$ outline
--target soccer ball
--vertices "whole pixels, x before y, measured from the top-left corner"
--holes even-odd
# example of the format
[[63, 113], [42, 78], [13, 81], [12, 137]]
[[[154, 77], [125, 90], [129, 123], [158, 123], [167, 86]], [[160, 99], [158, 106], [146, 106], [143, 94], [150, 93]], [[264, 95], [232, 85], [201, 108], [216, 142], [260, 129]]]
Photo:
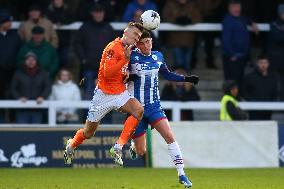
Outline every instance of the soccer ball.
[[154, 30], [158, 28], [160, 24], [160, 18], [159, 14], [155, 11], [151, 10], [149, 10], [145, 11], [141, 16], [140, 19], [142, 24], [145, 29], [150, 30]]

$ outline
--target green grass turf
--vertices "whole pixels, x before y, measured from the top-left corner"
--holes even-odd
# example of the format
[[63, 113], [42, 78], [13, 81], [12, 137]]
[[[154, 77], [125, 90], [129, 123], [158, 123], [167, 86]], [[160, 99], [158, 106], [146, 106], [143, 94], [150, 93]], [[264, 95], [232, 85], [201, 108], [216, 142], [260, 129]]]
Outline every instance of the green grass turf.
[[[54, 169], [49, 168], [45, 169], [40, 168], [28, 169], [10, 169], [0, 168], [0, 189], [170, 189], [183, 188], [183, 186], [177, 182], [177, 175], [174, 169], [129, 168], [103, 169], [102, 168], [98, 169], [74, 169], [70, 168]], [[277, 169], [196, 169], [186, 170], [193, 182], [193, 188], [200, 189], [284, 189], [284, 169]]]

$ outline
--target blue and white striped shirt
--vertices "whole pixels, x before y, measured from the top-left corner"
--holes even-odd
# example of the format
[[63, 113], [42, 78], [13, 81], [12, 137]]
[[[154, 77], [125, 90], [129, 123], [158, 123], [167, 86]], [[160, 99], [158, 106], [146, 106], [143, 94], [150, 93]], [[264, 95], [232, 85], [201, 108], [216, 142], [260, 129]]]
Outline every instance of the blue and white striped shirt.
[[145, 105], [149, 104], [153, 105], [154, 104], [160, 104], [160, 99], [158, 85], [158, 73], [162, 74], [165, 79], [173, 81], [180, 81], [180, 82], [184, 81], [184, 76], [178, 75], [169, 71], [163, 57], [162, 53], [158, 51], [152, 51], [150, 55], [144, 55], [137, 49], [132, 51], [130, 59], [129, 70], [130, 74], [134, 74], [138, 77], [135, 77], [134, 81], [128, 83], [128, 88], [129, 92], [134, 95], [135, 98], [139, 100], [141, 104]]

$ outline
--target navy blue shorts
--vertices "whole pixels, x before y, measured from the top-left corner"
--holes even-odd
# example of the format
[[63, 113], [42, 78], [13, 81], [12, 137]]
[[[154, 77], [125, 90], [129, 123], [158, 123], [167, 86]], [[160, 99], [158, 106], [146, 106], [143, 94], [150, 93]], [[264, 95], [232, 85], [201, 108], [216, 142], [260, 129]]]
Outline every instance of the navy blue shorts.
[[140, 121], [132, 138], [136, 138], [142, 136], [146, 133], [147, 128], [148, 130], [149, 123], [152, 127], [153, 126], [161, 120], [166, 119], [168, 119], [167, 118], [163, 110], [159, 107], [160, 108], [150, 109], [152, 110], [147, 110], [147, 108], [144, 109], [144, 114], [142, 120]]

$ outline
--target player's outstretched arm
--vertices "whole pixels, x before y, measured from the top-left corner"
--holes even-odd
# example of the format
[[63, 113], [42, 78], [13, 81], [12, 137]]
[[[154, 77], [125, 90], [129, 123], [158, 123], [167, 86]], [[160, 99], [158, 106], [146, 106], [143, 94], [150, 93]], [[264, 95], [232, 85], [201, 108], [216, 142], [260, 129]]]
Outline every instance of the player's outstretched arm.
[[165, 64], [162, 65], [159, 71], [159, 72], [166, 80], [180, 82], [189, 82], [195, 85], [199, 82], [199, 77], [195, 75], [186, 76], [177, 74], [173, 72], [169, 71], [169, 70]]

